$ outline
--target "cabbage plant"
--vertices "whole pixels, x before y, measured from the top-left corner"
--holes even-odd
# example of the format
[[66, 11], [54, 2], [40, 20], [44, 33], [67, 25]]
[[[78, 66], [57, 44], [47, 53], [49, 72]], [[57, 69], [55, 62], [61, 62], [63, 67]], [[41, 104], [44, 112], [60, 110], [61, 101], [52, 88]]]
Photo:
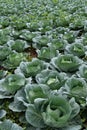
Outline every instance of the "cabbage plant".
[[[71, 121], [69, 120], [73, 118], [79, 113], [80, 109], [79, 105], [76, 103], [74, 99], [72, 99], [68, 102], [67, 100], [62, 97], [58, 96], [60, 97], [56, 96], [52, 96], [51, 98], [50, 96], [49, 103], [46, 108], [45, 111], [43, 111], [42, 115], [45, 123], [49, 126], [58, 128], [64, 127], [68, 125], [68, 122]], [[74, 113], [73, 116], [72, 118], [72, 113]]]
[[50, 126], [52, 127], [56, 127], [56, 128], [65, 126], [70, 117], [71, 111], [70, 105], [67, 101], [62, 98], [58, 97], [51, 97], [50, 100], [49, 104], [47, 106], [45, 111], [43, 111], [42, 115], [45, 123]]
[[26, 111], [27, 108], [29, 104], [34, 103], [34, 100], [38, 98], [47, 98], [49, 93], [50, 93], [50, 89], [49, 86], [48, 86], [44, 84], [34, 84], [28, 83], [23, 89], [23, 87], [19, 90], [17, 92], [14, 97], [14, 101], [13, 102], [9, 104], [9, 108], [13, 111], [17, 112], [21, 112]]
[[67, 31], [69, 32], [65, 32], [64, 35], [64, 39], [66, 40], [70, 43], [74, 42], [75, 39], [78, 33], [75, 32], [77, 31]]
[[[35, 20], [33, 21], [32, 19], [32, 22], [28, 23], [27, 22], [27, 27], [30, 31], [34, 31], [34, 32], [38, 30], [40, 30], [38, 29], [42, 26], [41, 25], [39, 22], [37, 18], [35, 22]], [[32, 17], [32, 16], [31, 15], [31, 17]]]
[[76, 56], [81, 57], [85, 55], [85, 46], [84, 48], [83, 44], [77, 43], [73, 43], [66, 46], [66, 52], [72, 54]]
[[59, 73], [56, 71], [47, 69], [42, 71], [40, 72], [42, 73], [37, 74], [36, 77], [36, 81], [39, 83], [47, 84], [50, 88], [50, 89], [54, 90], [58, 89], [57, 90], [61, 87], [62, 87], [63, 83], [64, 84], [68, 77], [67, 77], [66, 73], [61, 73], [63, 72]]
[[[41, 98], [37, 98], [34, 102], [34, 104], [29, 104], [29, 105], [26, 111], [26, 119], [32, 126], [42, 128], [46, 128], [46, 126], [56, 129], [54, 128], [62, 128], [67, 126], [71, 119], [75, 117], [79, 112], [80, 108], [78, 104], [76, 103], [74, 99], [72, 99], [69, 101], [68, 101], [61, 96], [51, 95], [52, 96], [48, 99]], [[73, 117], [72, 118], [72, 113], [74, 113]]]
[[7, 57], [7, 55], [8, 57], [10, 53], [11, 55], [11, 51], [12, 52], [10, 48], [6, 46], [0, 46], [0, 60], [2, 61], [6, 59]]
[[38, 59], [39, 58], [33, 58], [32, 61], [28, 62], [21, 62], [19, 67], [17, 68], [16, 73], [19, 72], [24, 74], [26, 76], [24, 77], [29, 77], [34, 76], [32, 77], [36, 76], [36, 74], [40, 72], [40, 71], [45, 69], [48, 68], [49, 64], [43, 61]]
[[18, 19], [17, 17], [17, 19], [14, 23], [13, 25], [16, 30], [22, 30], [20, 29], [26, 28], [26, 24], [24, 20], [20, 18]]
[[0, 45], [4, 45], [12, 38], [10, 36], [5, 34], [2, 32], [0, 32]]
[[26, 95], [26, 97], [29, 103], [33, 103], [36, 98], [47, 98], [48, 95], [50, 91], [50, 89], [47, 85], [41, 84], [28, 84], [25, 86], [25, 90], [24, 88]]
[[7, 42], [9, 43], [6, 44], [10, 45], [8, 46], [12, 48], [10, 49], [17, 51], [17, 52], [21, 52], [25, 50], [23, 49], [26, 49], [28, 46], [26, 41], [22, 40], [19, 40], [19, 39], [15, 41], [11, 40]]
[[[72, 22], [69, 24], [69, 27], [70, 29], [76, 29], [79, 30], [84, 27], [84, 22], [83, 21], [85, 20], [85, 17], [83, 15], [81, 16], [79, 15], [79, 12], [78, 13], [76, 13], [73, 15], [73, 19]], [[74, 8], [75, 9], [75, 8]], [[74, 10], [73, 11], [74, 11]], [[75, 10], [76, 11], [76, 10]]]
[[79, 67], [79, 71], [77, 73], [78, 76], [84, 78], [86, 81], [87, 77], [87, 65], [85, 64], [83, 64]]
[[83, 78], [77, 78], [73, 76], [67, 80], [65, 84], [64, 88], [68, 94], [72, 95], [73, 97], [77, 97], [78, 100], [81, 96], [82, 97], [86, 98], [87, 96], [87, 84]]
[[74, 56], [71, 54], [67, 54], [65, 55], [59, 55], [58, 57], [54, 57], [51, 61], [51, 64], [53, 64], [53, 66], [57, 68], [57, 69], [61, 71], [70, 72], [77, 71], [79, 66], [84, 62], [76, 56]]
[[21, 33], [19, 37], [25, 40], [30, 42], [30, 40], [31, 42], [33, 38], [37, 36], [38, 36], [38, 31], [37, 33], [35, 32], [31, 32], [25, 29], [26, 30], [23, 30], [19, 33]]
[[47, 98], [48, 97], [48, 93], [50, 93], [50, 89], [47, 85], [43, 84], [33, 84], [28, 83], [25, 87], [17, 91], [17, 92], [14, 97], [14, 101], [13, 102], [9, 104], [9, 108], [13, 111], [17, 112], [21, 112], [26, 111], [26, 110], [29, 105], [29, 104], [34, 103], [34, 100], [38, 98]]
[[23, 75], [15, 74], [11, 74], [9, 75], [8, 75], [3, 79], [0, 81], [0, 96], [3, 96], [1, 97], [2, 99], [4, 95], [5, 97], [5, 95], [8, 96], [11, 94], [15, 94], [14, 93], [25, 85], [25, 77]]
[[[10, 35], [16, 39], [19, 38], [21, 32], [17, 30], [16, 31], [13, 27], [10, 34]], [[9, 42], [8, 40], [7, 44]]]
[[66, 45], [68, 44], [67, 41], [60, 38], [61, 39], [57, 38], [59, 39], [53, 39], [49, 44], [48, 42], [48, 46], [52, 47], [50, 48], [55, 48], [57, 50], [64, 50]]
[[39, 35], [41, 36], [37, 36], [32, 39], [34, 43], [33, 46], [34, 47], [40, 49], [43, 47], [47, 47], [47, 45], [50, 41], [50, 38], [46, 35], [41, 35], [43, 36]]
[[87, 46], [87, 33], [85, 33], [82, 37], [82, 44], [85, 46]]
[[21, 61], [26, 61], [26, 59], [24, 55], [22, 54], [24, 53], [20, 53], [14, 52], [13, 53], [9, 55], [5, 61], [3, 62], [2, 66], [7, 69], [10, 70], [10, 69], [14, 69], [19, 65]]
[[5, 16], [0, 19], [1, 20], [0, 23], [2, 26], [2, 27], [6, 27], [9, 26], [10, 22], [9, 23], [9, 18]]
[[44, 60], [48, 61], [54, 57], [56, 57], [58, 54], [58, 52], [55, 48], [51, 47], [43, 47], [39, 50], [40, 49], [37, 50], [38, 58]]

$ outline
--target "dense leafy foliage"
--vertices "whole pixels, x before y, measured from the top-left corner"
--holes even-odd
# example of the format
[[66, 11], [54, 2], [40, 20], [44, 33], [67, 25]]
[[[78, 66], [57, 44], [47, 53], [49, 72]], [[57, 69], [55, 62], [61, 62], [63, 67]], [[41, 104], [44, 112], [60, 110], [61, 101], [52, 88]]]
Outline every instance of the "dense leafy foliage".
[[87, 109], [87, 0], [43, 0], [0, 0], [0, 130], [87, 130], [87, 115], [86, 117]]

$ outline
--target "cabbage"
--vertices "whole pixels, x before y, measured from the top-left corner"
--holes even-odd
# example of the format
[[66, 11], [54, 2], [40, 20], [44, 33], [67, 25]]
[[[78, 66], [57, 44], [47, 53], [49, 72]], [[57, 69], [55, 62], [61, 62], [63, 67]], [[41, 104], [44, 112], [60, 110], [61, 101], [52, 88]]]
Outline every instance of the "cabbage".
[[73, 54], [69, 55], [71, 54], [67, 54], [65, 55], [59, 55], [58, 57], [54, 57], [51, 61], [51, 65], [52, 63], [54, 67], [61, 71], [70, 72], [77, 71], [79, 67], [82, 63], [83, 61], [76, 56], [71, 55]]

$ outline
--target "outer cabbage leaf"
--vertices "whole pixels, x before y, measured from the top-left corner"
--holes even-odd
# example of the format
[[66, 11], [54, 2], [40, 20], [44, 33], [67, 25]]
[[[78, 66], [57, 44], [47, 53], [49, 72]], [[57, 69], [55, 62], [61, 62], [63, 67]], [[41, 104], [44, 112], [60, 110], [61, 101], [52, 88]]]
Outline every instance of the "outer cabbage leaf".
[[[36, 128], [32, 126], [27, 126], [26, 130], [43, 130], [40, 128]], [[45, 130], [46, 130], [46, 129], [45, 128]]]
[[39, 112], [33, 104], [29, 104], [29, 107], [27, 108], [25, 116], [26, 116], [26, 119], [28, 122], [29, 123], [33, 126], [39, 128], [44, 128], [45, 126], [41, 113]]
[[6, 111], [4, 110], [0, 110], [0, 119], [1, 119], [6, 115]]
[[61, 128], [61, 130], [81, 130], [82, 126], [81, 128], [81, 125], [75, 124], [70, 124], [70, 125], [64, 128]]
[[45, 109], [48, 103], [48, 98], [37, 98], [34, 100], [34, 104], [37, 110], [42, 113]]
[[51, 70], [45, 69], [47, 70], [40, 71], [42, 72], [36, 75], [36, 80], [38, 83], [47, 84], [52, 90], [59, 89], [65, 82], [67, 78], [67, 75], [64, 73], [58, 73], [57, 71]]
[[1, 123], [0, 124], [0, 130], [23, 130], [22, 127], [21, 127], [14, 123], [11, 122], [13, 121], [7, 120], [6, 120]]
[[14, 97], [14, 101], [13, 102], [9, 104], [9, 109], [10, 109], [15, 112], [20, 112], [25, 111], [27, 107], [29, 104], [29, 103], [26, 98], [26, 94], [24, 90], [24, 88], [23, 88], [19, 90], [18, 90]]
[[73, 54], [69, 55], [71, 54], [68, 54], [64, 55], [59, 55], [58, 57], [54, 57], [51, 61], [51, 62], [55, 67], [61, 71], [61, 70], [67, 72], [72, 72], [78, 70], [78, 68], [82, 63], [83, 61], [76, 56], [71, 55]]
[[74, 119], [75, 115], [76, 117], [80, 111], [80, 107], [78, 103], [76, 102], [74, 97], [72, 97], [69, 101], [69, 102], [71, 106], [72, 112], [70, 118], [70, 119]]

